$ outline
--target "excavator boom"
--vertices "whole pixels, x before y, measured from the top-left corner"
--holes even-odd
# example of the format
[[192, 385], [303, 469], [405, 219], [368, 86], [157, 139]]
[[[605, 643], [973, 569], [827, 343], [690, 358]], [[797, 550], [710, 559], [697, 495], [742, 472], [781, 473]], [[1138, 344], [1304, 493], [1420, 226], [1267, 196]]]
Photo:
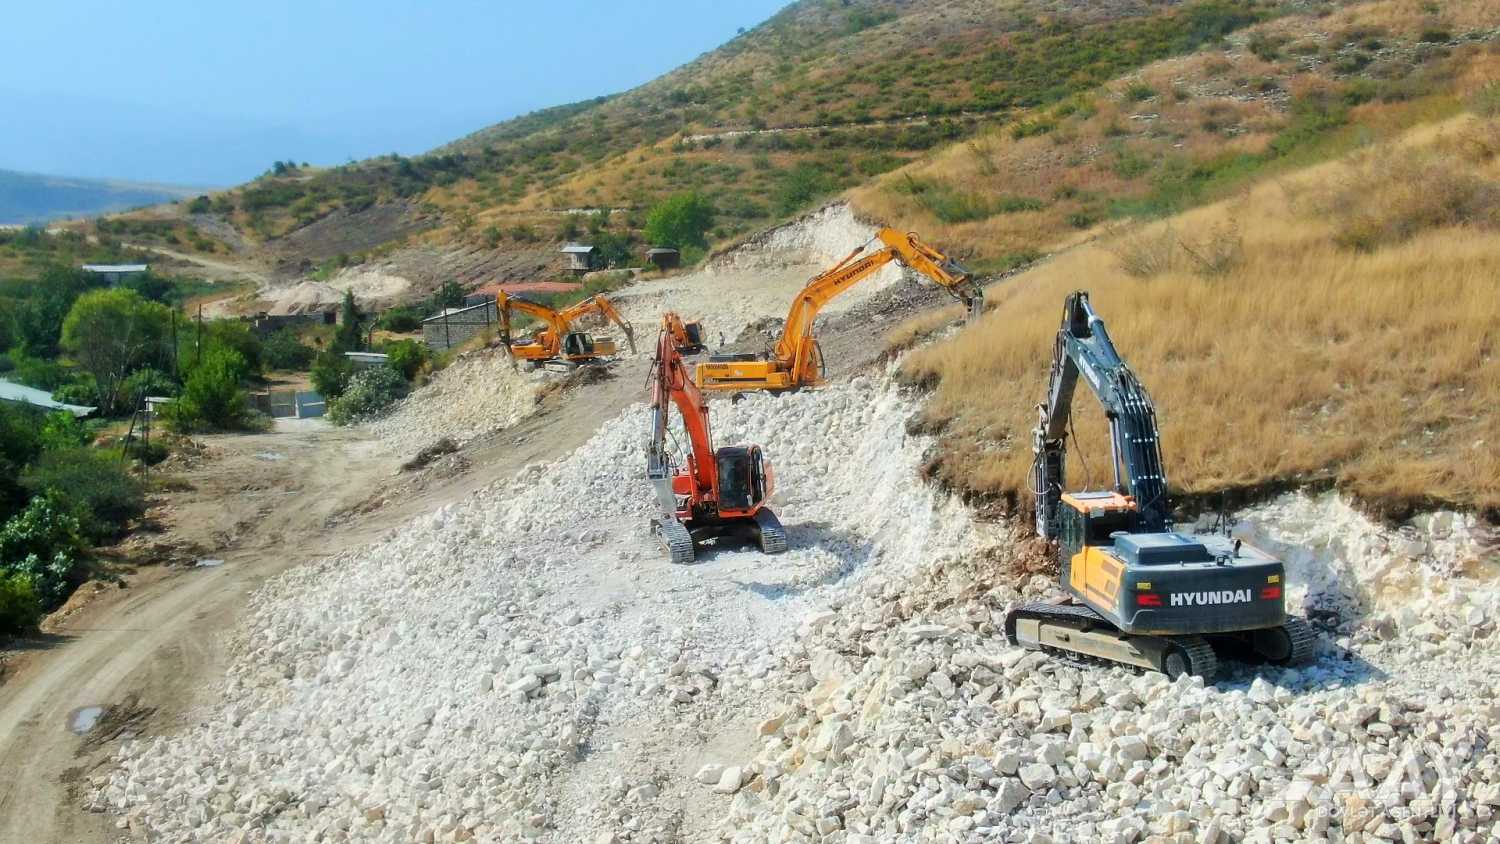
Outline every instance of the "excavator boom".
[[[1253, 650], [1269, 662], [1294, 665], [1312, 659], [1316, 637], [1304, 619], [1286, 614], [1282, 561], [1222, 536], [1187, 535], [1173, 531], [1155, 409], [1149, 394], [1119, 354], [1084, 290], [1068, 296], [1056, 340], [1046, 400], [1038, 406], [1039, 421], [1033, 433], [1037, 533], [1054, 543], [1063, 589], [1070, 597], [1067, 602], [1028, 602], [1007, 614], [1006, 633], [1011, 642], [1032, 649], [1069, 653], [1163, 671], [1172, 677], [1189, 672], [1211, 680], [1217, 669], [1216, 643], [1233, 641], [1237, 651]], [[1073, 400], [1080, 376], [1100, 400], [1109, 426], [1114, 487], [1111, 491], [1064, 492], [1067, 439]]]
[[778, 341], [765, 357], [727, 356], [699, 364], [696, 373], [698, 385], [708, 390], [791, 389], [816, 385], [822, 381], [822, 358], [813, 330], [818, 314], [827, 303], [894, 260], [925, 276], [965, 303], [971, 321], [983, 311], [983, 290], [961, 265], [919, 240], [915, 234], [884, 228], [872, 240], [884, 244], [879, 250], [863, 255], [867, 244], [858, 247], [836, 265], [811, 279], [794, 299]]
[[[696, 542], [731, 535], [756, 542], [765, 553], [779, 553], [787, 548], [785, 532], [767, 503], [774, 490], [774, 476], [758, 445], [713, 448], [707, 400], [691, 378], [666, 319], [658, 336], [652, 375], [651, 434], [647, 446], [647, 476], [654, 488], [660, 511], [651, 524], [674, 563], [694, 560]], [[667, 447], [671, 407], [678, 409], [689, 446], [684, 468], [675, 467]]]

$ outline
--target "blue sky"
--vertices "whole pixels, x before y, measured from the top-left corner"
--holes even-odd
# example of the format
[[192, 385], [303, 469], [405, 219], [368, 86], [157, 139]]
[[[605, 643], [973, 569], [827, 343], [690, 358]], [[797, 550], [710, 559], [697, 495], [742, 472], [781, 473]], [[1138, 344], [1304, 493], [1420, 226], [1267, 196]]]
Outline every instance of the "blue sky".
[[329, 165], [389, 152], [419, 153], [484, 126], [530, 110], [629, 89], [708, 51], [773, 14], [787, 0], [624, 0], [543, 0], [539, 2], [448, 0], [400, 3], [387, 0], [151, 0], [140, 2], [77, 1], [14, 4], [6, 10], [0, 39], [0, 169], [203, 185], [228, 185], [253, 177], [281, 158]]

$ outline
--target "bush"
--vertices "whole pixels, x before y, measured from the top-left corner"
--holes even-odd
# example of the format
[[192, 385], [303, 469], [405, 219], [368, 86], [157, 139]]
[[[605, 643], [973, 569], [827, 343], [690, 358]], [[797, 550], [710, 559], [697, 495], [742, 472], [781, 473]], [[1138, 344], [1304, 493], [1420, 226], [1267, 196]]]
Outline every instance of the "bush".
[[31, 356], [18, 347], [9, 351], [5, 356], [11, 365], [9, 380], [42, 390], [55, 390], [67, 383], [73, 375], [68, 368], [53, 361]]
[[41, 448], [48, 451], [60, 450], [85, 446], [92, 442], [93, 436], [85, 425], [70, 413], [64, 410], [47, 414], [40, 428], [39, 437]]
[[383, 351], [387, 354], [387, 365], [399, 374], [407, 381], [412, 381], [428, 359], [428, 349], [424, 342], [413, 340], [398, 340], [386, 343]]
[[91, 374], [83, 373], [73, 378], [67, 383], [53, 391], [52, 398], [56, 401], [68, 404], [83, 406], [94, 406], [98, 404], [98, 390], [97, 383]]
[[407, 383], [397, 371], [390, 367], [378, 367], [360, 371], [352, 377], [342, 395], [328, 402], [328, 417], [335, 425], [349, 425], [379, 417], [389, 410], [392, 405], [407, 393]]
[[290, 329], [282, 329], [270, 335], [263, 343], [261, 348], [263, 361], [270, 370], [303, 371], [309, 368], [317, 356], [316, 350], [301, 343], [296, 333]]
[[210, 348], [188, 376], [180, 397], [166, 406], [163, 413], [168, 425], [179, 432], [211, 430], [232, 430], [256, 427], [259, 420], [249, 407], [247, 396], [240, 386], [245, 370], [245, 361], [236, 351], [223, 348]]
[[54, 606], [66, 597], [78, 572], [86, 550], [78, 521], [59, 503], [46, 496], [40, 496], [33, 499], [23, 511], [0, 526], [0, 575], [8, 580], [19, 575], [32, 586], [39, 611]]
[[328, 350], [318, 354], [310, 372], [310, 377], [314, 387], [324, 398], [330, 401], [339, 397], [346, 389], [353, 374], [352, 364], [342, 353], [334, 350]]
[[34, 629], [42, 617], [43, 608], [32, 577], [18, 572], [0, 572], [0, 633], [18, 634]]
[[416, 308], [409, 306], [402, 306], [386, 310], [376, 322], [376, 327], [383, 330], [395, 332], [406, 333], [417, 331], [422, 329], [423, 312]]
[[1129, 85], [1124, 92], [1127, 100], [1134, 102], [1142, 102], [1150, 99], [1156, 96], [1156, 92], [1150, 85], [1143, 82], [1134, 82]]
[[176, 395], [179, 388], [177, 382], [164, 372], [150, 367], [146, 367], [138, 370], [124, 380], [123, 397], [129, 402], [131, 407], [138, 407], [144, 398], [150, 396], [170, 397]]
[[71, 518], [84, 537], [101, 542], [117, 536], [128, 521], [144, 512], [144, 486], [128, 470], [119, 454], [86, 447], [72, 447], [44, 452], [22, 475], [22, 485], [35, 496], [48, 498]]

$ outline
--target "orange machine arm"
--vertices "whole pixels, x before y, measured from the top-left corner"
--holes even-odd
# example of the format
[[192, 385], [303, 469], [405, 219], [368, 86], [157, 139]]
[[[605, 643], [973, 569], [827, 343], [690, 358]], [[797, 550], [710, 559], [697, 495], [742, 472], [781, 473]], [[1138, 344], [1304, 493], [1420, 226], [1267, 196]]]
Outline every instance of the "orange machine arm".
[[497, 308], [501, 324], [501, 337], [507, 348], [512, 344], [511, 315], [513, 310], [528, 314], [543, 322], [550, 328], [550, 344], [559, 344], [568, 330], [568, 321], [564, 319], [560, 313], [545, 306], [499, 291], [496, 298]]
[[676, 405], [692, 448], [687, 458], [689, 475], [692, 479], [694, 500], [716, 499], [717, 468], [711, 439], [707, 404], [681, 357], [669, 331], [663, 329], [658, 337], [652, 398], [653, 426], [652, 439], [648, 446], [648, 475], [657, 486], [658, 496], [667, 512], [675, 512], [671, 488], [672, 471], [666, 449], [668, 425], [668, 401]]
[[884, 227], [875, 237], [886, 245], [882, 249], [859, 258], [866, 245], [860, 246], [838, 264], [810, 280], [793, 303], [772, 356], [791, 370], [793, 383], [801, 384], [813, 381], [814, 353], [812, 331], [817, 315], [826, 303], [893, 260], [921, 273], [963, 300], [969, 309], [971, 319], [982, 307], [982, 290], [971, 281], [968, 271], [936, 250], [922, 243], [914, 233], [904, 233]]
[[570, 323], [590, 314], [597, 314], [615, 323], [625, 334], [632, 353], [636, 352], [632, 327], [606, 297], [601, 294], [597, 294], [558, 312], [565, 322]]

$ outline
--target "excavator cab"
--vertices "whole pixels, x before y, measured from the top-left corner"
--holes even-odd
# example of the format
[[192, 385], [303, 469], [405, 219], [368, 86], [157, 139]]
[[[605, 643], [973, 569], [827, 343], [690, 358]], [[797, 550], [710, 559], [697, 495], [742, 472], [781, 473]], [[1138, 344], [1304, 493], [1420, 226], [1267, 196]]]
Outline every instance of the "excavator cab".
[[768, 472], [761, 449], [757, 446], [725, 446], [715, 452], [719, 481], [718, 499], [720, 512], [750, 509], [767, 498]]

